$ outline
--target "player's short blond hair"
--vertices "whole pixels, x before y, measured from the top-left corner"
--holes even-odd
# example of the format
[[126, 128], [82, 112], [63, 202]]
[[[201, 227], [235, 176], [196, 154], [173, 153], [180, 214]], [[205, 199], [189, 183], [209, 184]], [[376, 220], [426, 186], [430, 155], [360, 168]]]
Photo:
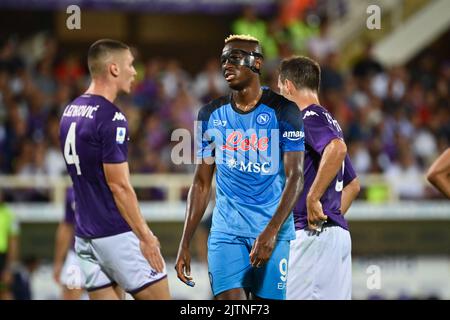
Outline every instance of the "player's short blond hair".
[[225, 44], [228, 44], [229, 42], [236, 41], [247, 41], [254, 42], [258, 44], [260, 44], [260, 42], [257, 38], [247, 34], [248, 35], [242, 35], [244, 34], [238, 35], [234, 34], [229, 36], [225, 39]]

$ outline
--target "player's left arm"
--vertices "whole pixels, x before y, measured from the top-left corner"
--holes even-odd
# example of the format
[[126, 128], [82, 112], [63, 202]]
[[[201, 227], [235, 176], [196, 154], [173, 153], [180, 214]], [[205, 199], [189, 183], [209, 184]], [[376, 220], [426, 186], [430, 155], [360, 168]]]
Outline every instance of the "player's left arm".
[[163, 272], [165, 266], [163, 258], [160, 251], [160, 244], [158, 239], [150, 229], [140, 210], [139, 203], [135, 192], [130, 180], [130, 173], [127, 154], [128, 154], [127, 140], [128, 134], [128, 125], [125, 118], [119, 121], [113, 121], [114, 117], [114, 108], [110, 108], [105, 111], [111, 114], [105, 114], [105, 121], [100, 121], [97, 125], [97, 130], [102, 148], [102, 156], [103, 170], [106, 182], [112, 194], [113, 199], [120, 213], [140, 241], [140, 250], [153, 269], [158, 272]]
[[448, 149], [441, 155], [436, 159], [429, 169], [427, 173], [427, 180], [446, 196], [448, 198], [450, 198], [450, 148], [446, 148]]
[[352, 165], [349, 155], [347, 154], [345, 158], [344, 165], [343, 181], [344, 187], [342, 191], [341, 200], [341, 214], [344, 215], [347, 211], [355, 198], [356, 198], [360, 191], [360, 185], [359, 180], [356, 175], [355, 171]]
[[[250, 254], [250, 261], [253, 266], [259, 267], [268, 261], [275, 246], [277, 236], [282, 226], [294, 207], [303, 188], [304, 184], [303, 164], [304, 160], [304, 139], [303, 124], [300, 112], [298, 108], [295, 104], [290, 104], [285, 106], [280, 115], [280, 138], [281, 136], [280, 146], [283, 153], [283, 161], [286, 181], [279, 204], [273, 216], [263, 231], [256, 239]], [[288, 135], [283, 133], [292, 133], [292, 136]]]
[[254, 244], [250, 256], [251, 264], [256, 267], [262, 266], [269, 258], [274, 248], [277, 236], [284, 222], [292, 211], [303, 188], [304, 184], [303, 166], [304, 156], [304, 151], [299, 152], [286, 152], [283, 157], [286, 178], [285, 187], [283, 191], [279, 205], [274, 215], [262, 233], [259, 235]]
[[345, 215], [349, 208], [352, 203], [359, 193], [360, 191], [360, 185], [359, 180], [357, 177], [351, 181], [347, 186], [345, 186], [342, 192], [341, 201], [341, 215]]

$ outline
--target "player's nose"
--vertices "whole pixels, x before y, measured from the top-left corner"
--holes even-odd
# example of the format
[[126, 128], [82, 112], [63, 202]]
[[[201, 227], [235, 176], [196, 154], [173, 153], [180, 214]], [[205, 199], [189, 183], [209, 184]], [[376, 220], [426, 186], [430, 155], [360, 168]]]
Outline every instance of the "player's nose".
[[224, 63], [222, 70], [223, 71], [223, 75], [225, 76], [229, 74], [235, 74], [236, 72], [236, 68], [235, 66], [231, 64], [226, 62], [227, 63]]

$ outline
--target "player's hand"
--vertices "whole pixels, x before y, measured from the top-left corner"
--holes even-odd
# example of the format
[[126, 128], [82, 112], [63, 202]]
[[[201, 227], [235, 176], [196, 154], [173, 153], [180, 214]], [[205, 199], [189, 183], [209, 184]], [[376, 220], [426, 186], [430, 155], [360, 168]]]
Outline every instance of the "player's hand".
[[60, 283], [62, 268], [62, 264], [60, 263], [55, 263], [53, 269], [53, 276], [54, 280], [57, 284], [61, 284]]
[[326, 222], [328, 217], [323, 213], [322, 205], [319, 200], [315, 200], [307, 199], [307, 215], [308, 225], [309, 229], [314, 230], [320, 230], [323, 223]]
[[152, 234], [148, 240], [140, 240], [140, 248], [142, 253], [149, 263], [151, 267], [159, 273], [164, 272], [164, 260], [161, 254], [160, 249], [160, 244], [158, 238]]
[[253, 245], [252, 249], [250, 253], [250, 261], [253, 267], [259, 268], [268, 261], [270, 257], [275, 246], [277, 234], [276, 228], [266, 227], [262, 233], [257, 237]]
[[191, 258], [190, 253], [188, 248], [183, 248], [181, 245], [177, 256], [175, 267], [175, 271], [176, 269], [178, 279], [190, 286], [194, 286], [195, 284], [191, 275], [190, 274], [190, 264]]

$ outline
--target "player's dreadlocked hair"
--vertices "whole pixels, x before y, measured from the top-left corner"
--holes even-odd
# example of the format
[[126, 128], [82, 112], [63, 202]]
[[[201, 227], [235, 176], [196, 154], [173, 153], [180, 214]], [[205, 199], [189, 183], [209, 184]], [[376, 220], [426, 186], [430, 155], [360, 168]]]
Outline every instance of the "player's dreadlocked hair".
[[259, 45], [260, 43], [258, 39], [257, 38], [250, 35], [229, 35], [225, 40], [225, 44], [226, 44], [233, 41], [245, 41], [254, 42], [258, 44]]
[[243, 34], [237, 35], [234, 34], [229, 36], [225, 39], [225, 45], [232, 42], [236, 41], [240, 41], [249, 42], [255, 44], [256, 44], [256, 52], [262, 55], [263, 54], [262, 49], [260, 42], [257, 38], [250, 35], [241, 35]]

